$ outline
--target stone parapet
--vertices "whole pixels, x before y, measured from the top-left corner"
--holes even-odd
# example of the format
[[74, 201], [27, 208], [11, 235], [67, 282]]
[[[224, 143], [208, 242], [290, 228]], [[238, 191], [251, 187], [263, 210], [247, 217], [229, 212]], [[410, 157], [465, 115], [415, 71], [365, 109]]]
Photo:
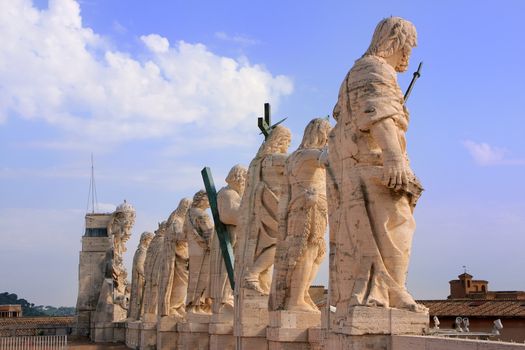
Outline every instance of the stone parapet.
[[250, 289], [243, 288], [240, 292], [240, 310], [238, 310], [239, 320], [236, 321], [234, 329], [234, 335], [238, 337], [266, 337], [266, 329], [269, 323], [268, 306], [268, 297]]
[[413, 334], [420, 335], [428, 331], [429, 317], [428, 313], [419, 313], [403, 310], [391, 308], [368, 307], [362, 306], [355, 306], [350, 309], [348, 314], [344, 316], [331, 316], [330, 323], [330, 331], [338, 334], [357, 335], [390, 334]]
[[511, 343], [496, 341], [491, 341], [468, 339], [458, 339], [443, 337], [420, 336], [402, 335], [395, 335], [391, 337], [391, 350], [404, 350], [408, 349], [413, 350], [441, 350], [445, 349], [450, 350], [525, 350], [525, 344]]
[[184, 350], [208, 350], [210, 346], [209, 323], [205, 323], [193, 322], [188, 320], [185, 322], [177, 324], [178, 340], [177, 349]]
[[156, 350], [157, 342], [157, 322], [142, 322], [140, 332], [140, 350]]
[[181, 317], [171, 316], [163, 316], [159, 321], [157, 329], [157, 350], [163, 350], [176, 349], [178, 344], [179, 334], [177, 328], [178, 323], [182, 321]]
[[126, 325], [126, 336], [125, 343], [127, 347], [131, 349], [138, 350], [140, 347], [140, 339], [142, 324], [141, 326], [141, 321], [133, 321], [131, 322], [127, 322]]

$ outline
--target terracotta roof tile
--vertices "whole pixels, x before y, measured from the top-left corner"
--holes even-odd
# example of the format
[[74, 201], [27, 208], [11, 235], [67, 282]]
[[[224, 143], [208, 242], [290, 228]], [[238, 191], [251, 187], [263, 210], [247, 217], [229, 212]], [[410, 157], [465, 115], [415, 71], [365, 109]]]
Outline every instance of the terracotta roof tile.
[[491, 300], [469, 299], [460, 299], [456, 300], [420, 300], [418, 302], [428, 307], [431, 316], [450, 316], [454, 317], [459, 316], [498, 317], [525, 317], [525, 301], [521, 300]]
[[75, 316], [58, 316], [56, 317], [24, 317], [4, 318], [0, 318], [0, 328], [10, 327], [14, 326], [28, 328], [36, 326], [70, 326], [74, 325], [75, 321]]

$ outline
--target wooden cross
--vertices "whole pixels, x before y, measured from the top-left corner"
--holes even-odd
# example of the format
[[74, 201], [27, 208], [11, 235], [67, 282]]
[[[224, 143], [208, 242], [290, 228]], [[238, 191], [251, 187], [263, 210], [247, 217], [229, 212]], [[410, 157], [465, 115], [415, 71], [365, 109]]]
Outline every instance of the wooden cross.
[[204, 167], [201, 172], [202, 177], [205, 185], [215, 226], [215, 230], [217, 233], [223, 258], [226, 268], [231, 288], [233, 291], [235, 286], [234, 279], [234, 271], [233, 267], [234, 263], [234, 256], [229, 233], [225, 225], [221, 221], [219, 215], [217, 199], [217, 194], [210, 168], [208, 167]]
[[259, 117], [258, 120], [258, 126], [261, 131], [261, 134], [263, 134], [266, 140], [273, 129], [278, 125], [285, 121], [288, 118], [285, 118], [276, 123], [272, 125], [271, 122], [271, 108], [270, 103], [265, 103], [264, 106], [264, 117]]

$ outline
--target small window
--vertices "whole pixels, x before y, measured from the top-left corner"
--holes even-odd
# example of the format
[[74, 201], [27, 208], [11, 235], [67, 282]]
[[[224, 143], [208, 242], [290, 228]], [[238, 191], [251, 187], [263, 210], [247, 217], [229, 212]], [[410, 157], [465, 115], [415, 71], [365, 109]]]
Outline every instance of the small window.
[[468, 280], [467, 283], [467, 287], [470, 288], [471, 286], [470, 280]]
[[481, 288], [482, 292], [486, 292], [486, 288], [485, 285], [481, 285], [483, 286]]

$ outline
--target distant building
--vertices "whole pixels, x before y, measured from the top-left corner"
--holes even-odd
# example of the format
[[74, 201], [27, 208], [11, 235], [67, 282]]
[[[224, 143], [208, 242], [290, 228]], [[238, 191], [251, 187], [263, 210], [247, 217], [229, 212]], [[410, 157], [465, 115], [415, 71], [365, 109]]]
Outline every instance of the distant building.
[[472, 275], [463, 272], [456, 280], [450, 280], [450, 294], [446, 300], [420, 300], [419, 302], [429, 308], [431, 327], [433, 317], [437, 316], [440, 322], [440, 328], [454, 328], [456, 316], [469, 318], [471, 332], [491, 332], [495, 319], [501, 319], [503, 326], [500, 336], [493, 338], [505, 341], [525, 342], [525, 291], [488, 291], [488, 281], [482, 280], [474, 280]]
[[476, 299], [499, 300], [525, 300], [525, 291], [488, 291], [488, 281], [484, 280], [472, 280], [473, 276], [467, 273], [460, 274], [457, 280], [453, 280], [449, 281], [450, 287], [450, 294], [447, 299], [459, 299], [463, 298]]
[[8, 318], [21, 317], [22, 315], [22, 310], [21, 305], [15, 304], [17, 305], [0, 305], [0, 318]]

